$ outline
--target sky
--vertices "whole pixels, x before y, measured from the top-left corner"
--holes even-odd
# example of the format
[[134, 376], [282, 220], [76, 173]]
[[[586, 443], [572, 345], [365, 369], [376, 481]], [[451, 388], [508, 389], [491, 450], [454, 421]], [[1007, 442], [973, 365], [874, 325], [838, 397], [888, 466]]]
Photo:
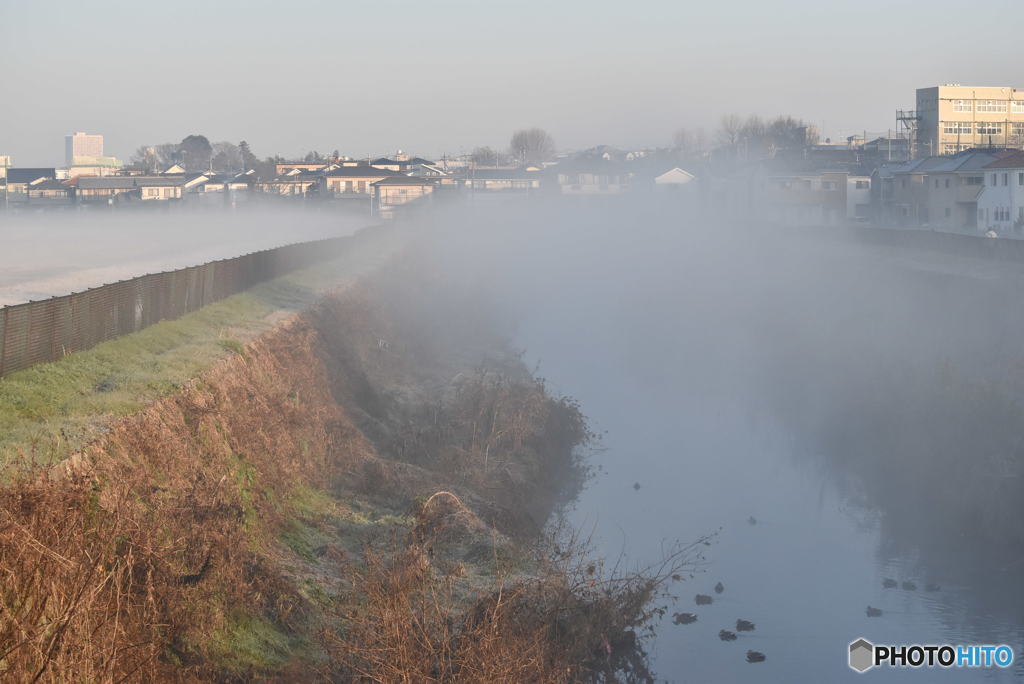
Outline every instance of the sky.
[[359, 157], [403, 150], [424, 156], [457, 155], [483, 145], [505, 148], [514, 129], [537, 126], [547, 129], [563, 151], [603, 144], [633, 148], [671, 144], [675, 129], [703, 127], [711, 136], [723, 114], [794, 115], [818, 126], [830, 138], [895, 128], [894, 110], [913, 107], [915, 88], [950, 83], [1024, 87], [1018, 36], [1024, 8], [1022, 0], [991, 0], [976, 8], [960, 0], [910, 1], [734, 0], [730, 2], [563, 0], [304, 0], [297, 2], [254, 0], [21, 1], [0, 0], [0, 151], [20, 166], [62, 164], [65, 135], [78, 130], [105, 135], [106, 153], [126, 159], [140, 146], [179, 141], [189, 134], [204, 134], [212, 141], [247, 141], [256, 155], [300, 156], [313, 149]]

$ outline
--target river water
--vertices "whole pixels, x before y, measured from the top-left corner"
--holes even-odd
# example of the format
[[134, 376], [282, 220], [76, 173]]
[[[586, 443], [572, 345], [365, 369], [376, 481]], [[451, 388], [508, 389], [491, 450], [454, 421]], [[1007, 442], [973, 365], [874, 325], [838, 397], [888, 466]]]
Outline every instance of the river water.
[[[690, 540], [718, 531], [694, 577], [676, 585], [678, 596], [649, 647], [658, 676], [676, 682], [1006, 681], [1024, 679], [1020, 648], [1024, 641], [1021, 568], [965, 557], [956, 539], [948, 540], [948, 555], [923, 552], [914, 538], [904, 538], [852, 492], [843, 473], [809, 450], [797, 430], [749, 399], [748, 377], [759, 362], [778, 356], [775, 339], [760, 343], [748, 322], [765, 312], [759, 293], [774, 287], [772, 320], [788, 321], [801, 330], [814, 326], [825, 311], [811, 293], [821, 290], [814, 279], [875, 278], [882, 271], [908, 268], [896, 258], [832, 246], [779, 264], [747, 268], [766, 254], [762, 248], [736, 249], [734, 239], [697, 247], [676, 225], [654, 231], [613, 212], [614, 218], [597, 216], [552, 227], [540, 225], [500, 242], [499, 258], [480, 269], [490, 279], [497, 271], [518, 284], [514, 292], [500, 292], [518, 322], [514, 337], [554, 390], [576, 397], [603, 439], [591, 459], [599, 471], [573, 507], [572, 521], [593, 534], [596, 551], [610, 559], [642, 564], [657, 560], [665, 541]], [[1010, 644], [1017, 654], [1010, 669], [878, 669], [859, 675], [847, 667], [847, 644], [860, 637], [882, 644]], [[719, 629], [733, 629], [738, 617], [755, 622], [757, 628], [728, 643], [718, 639]], [[918, 589], [883, 588], [883, 578], [914, 581]], [[696, 612], [696, 623], [672, 625], [674, 611]], [[814, 257], [825, 266], [794, 275], [805, 259]], [[746, 663], [748, 648], [765, 653], [765, 662]], [[712, 606], [695, 606], [697, 592], [715, 596]], [[883, 610], [881, 617], [867, 617], [868, 605]], [[733, 250], [727, 261], [717, 262], [723, 250]], [[720, 596], [712, 590], [717, 581], [725, 586]], [[931, 265], [949, 271], [949, 262]]]

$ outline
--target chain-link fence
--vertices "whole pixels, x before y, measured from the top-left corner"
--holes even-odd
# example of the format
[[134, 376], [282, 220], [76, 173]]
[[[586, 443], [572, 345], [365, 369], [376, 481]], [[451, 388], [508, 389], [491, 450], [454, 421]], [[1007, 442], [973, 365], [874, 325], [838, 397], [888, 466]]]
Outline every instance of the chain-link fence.
[[256, 284], [340, 255], [351, 238], [341, 237], [288, 245], [178, 270], [146, 275], [64, 296], [0, 308], [0, 377], [42, 362], [57, 360], [66, 354], [91, 348], [101, 342], [137, 331], [162, 320], [172, 319], [247, 289]]

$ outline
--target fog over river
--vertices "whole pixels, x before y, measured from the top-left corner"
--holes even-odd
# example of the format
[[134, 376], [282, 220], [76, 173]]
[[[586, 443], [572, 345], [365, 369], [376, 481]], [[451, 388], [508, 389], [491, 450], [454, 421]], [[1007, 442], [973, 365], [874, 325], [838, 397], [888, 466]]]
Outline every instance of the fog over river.
[[[1024, 316], [1014, 305], [1022, 268], [1015, 264], [896, 249], [835, 233], [784, 232], [761, 225], [716, 226], [680, 206], [613, 201], [538, 209], [478, 209], [444, 256], [470, 287], [487, 291], [527, 359], [556, 391], [575, 396], [603, 439], [591, 459], [600, 470], [572, 509], [571, 520], [593, 535], [598, 553], [638, 564], [657, 560], [664, 541], [694, 539], [720, 529], [695, 577], [675, 586], [680, 598], [667, 614], [650, 649], [657, 673], [669, 681], [1006, 681], [1024, 678], [1020, 652], [1024, 639], [1024, 545], [1019, 527], [1021, 471], [1018, 407]], [[1017, 658], [1008, 670], [875, 670], [860, 676], [847, 667], [847, 645], [860, 636], [878, 644], [1010, 644]], [[732, 642], [719, 640], [719, 629], [733, 630], [739, 617], [757, 624]], [[692, 625], [672, 624], [675, 611], [698, 614]], [[914, 588], [883, 588], [884, 578], [913, 583]], [[762, 663], [745, 662], [748, 648], [767, 655]], [[694, 605], [696, 593], [713, 595], [713, 605]], [[881, 609], [882, 616], [868, 617], [867, 606]]]

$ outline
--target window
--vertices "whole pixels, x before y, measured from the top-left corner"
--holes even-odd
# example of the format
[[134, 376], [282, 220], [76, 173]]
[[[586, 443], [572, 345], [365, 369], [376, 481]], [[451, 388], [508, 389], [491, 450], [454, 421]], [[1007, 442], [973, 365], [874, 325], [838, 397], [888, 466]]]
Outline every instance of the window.
[[997, 174], [993, 173], [991, 177], [991, 185], [995, 187], [998, 183], [997, 182]]
[[1018, 216], [1018, 221], [1024, 222], [1024, 207], [1019, 207]]
[[945, 180], [945, 188], [950, 188], [950, 179], [948, 178], [946, 179]]
[[943, 123], [943, 134], [957, 135], [959, 134], [966, 135], [970, 135], [972, 132], [972, 124], [969, 122], [952, 122], [948, 121]]
[[977, 132], [980, 135], [998, 135], [1002, 133], [1002, 124], [998, 123], [978, 123]]
[[953, 100], [953, 107], [954, 111], [959, 112], [972, 112], [972, 102], [969, 100]]
[[1018, 173], [1018, 185], [1023, 186], [1024, 186], [1024, 173]]
[[1007, 110], [1007, 102], [996, 100], [978, 100], [977, 102], [976, 111], [980, 113], [1005, 113]]
[[983, 185], [983, 178], [980, 176], [971, 176], [969, 177], [964, 177], [963, 181], [965, 185]]
[[1024, 113], [1024, 101], [1013, 101], [1011, 104], [1011, 113]]
[[822, 190], [836, 190], [836, 183], [832, 181], [822, 181]]
[[[869, 188], [869, 181], [864, 181], [859, 180], [855, 182], [855, 189], [865, 189]], [[1024, 176], [1024, 174], [1021, 175]]]
[[939, 179], [937, 178], [935, 179], [934, 180], [934, 187], [937, 188], [939, 187]]
[[1008, 173], [1003, 173], [1002, 176], [1002, 181], [1003, 186], [1007, 186], [1008, 184]]
[[902, 179], [901, 180], [901, 187], [905, 189], [907, 186], [907, 180], [908, 179], [904, 178]]
[[1011, 123], [1011, 131], [1012, 135], [1017, 136], [1024, 136], [1024, 123]]

